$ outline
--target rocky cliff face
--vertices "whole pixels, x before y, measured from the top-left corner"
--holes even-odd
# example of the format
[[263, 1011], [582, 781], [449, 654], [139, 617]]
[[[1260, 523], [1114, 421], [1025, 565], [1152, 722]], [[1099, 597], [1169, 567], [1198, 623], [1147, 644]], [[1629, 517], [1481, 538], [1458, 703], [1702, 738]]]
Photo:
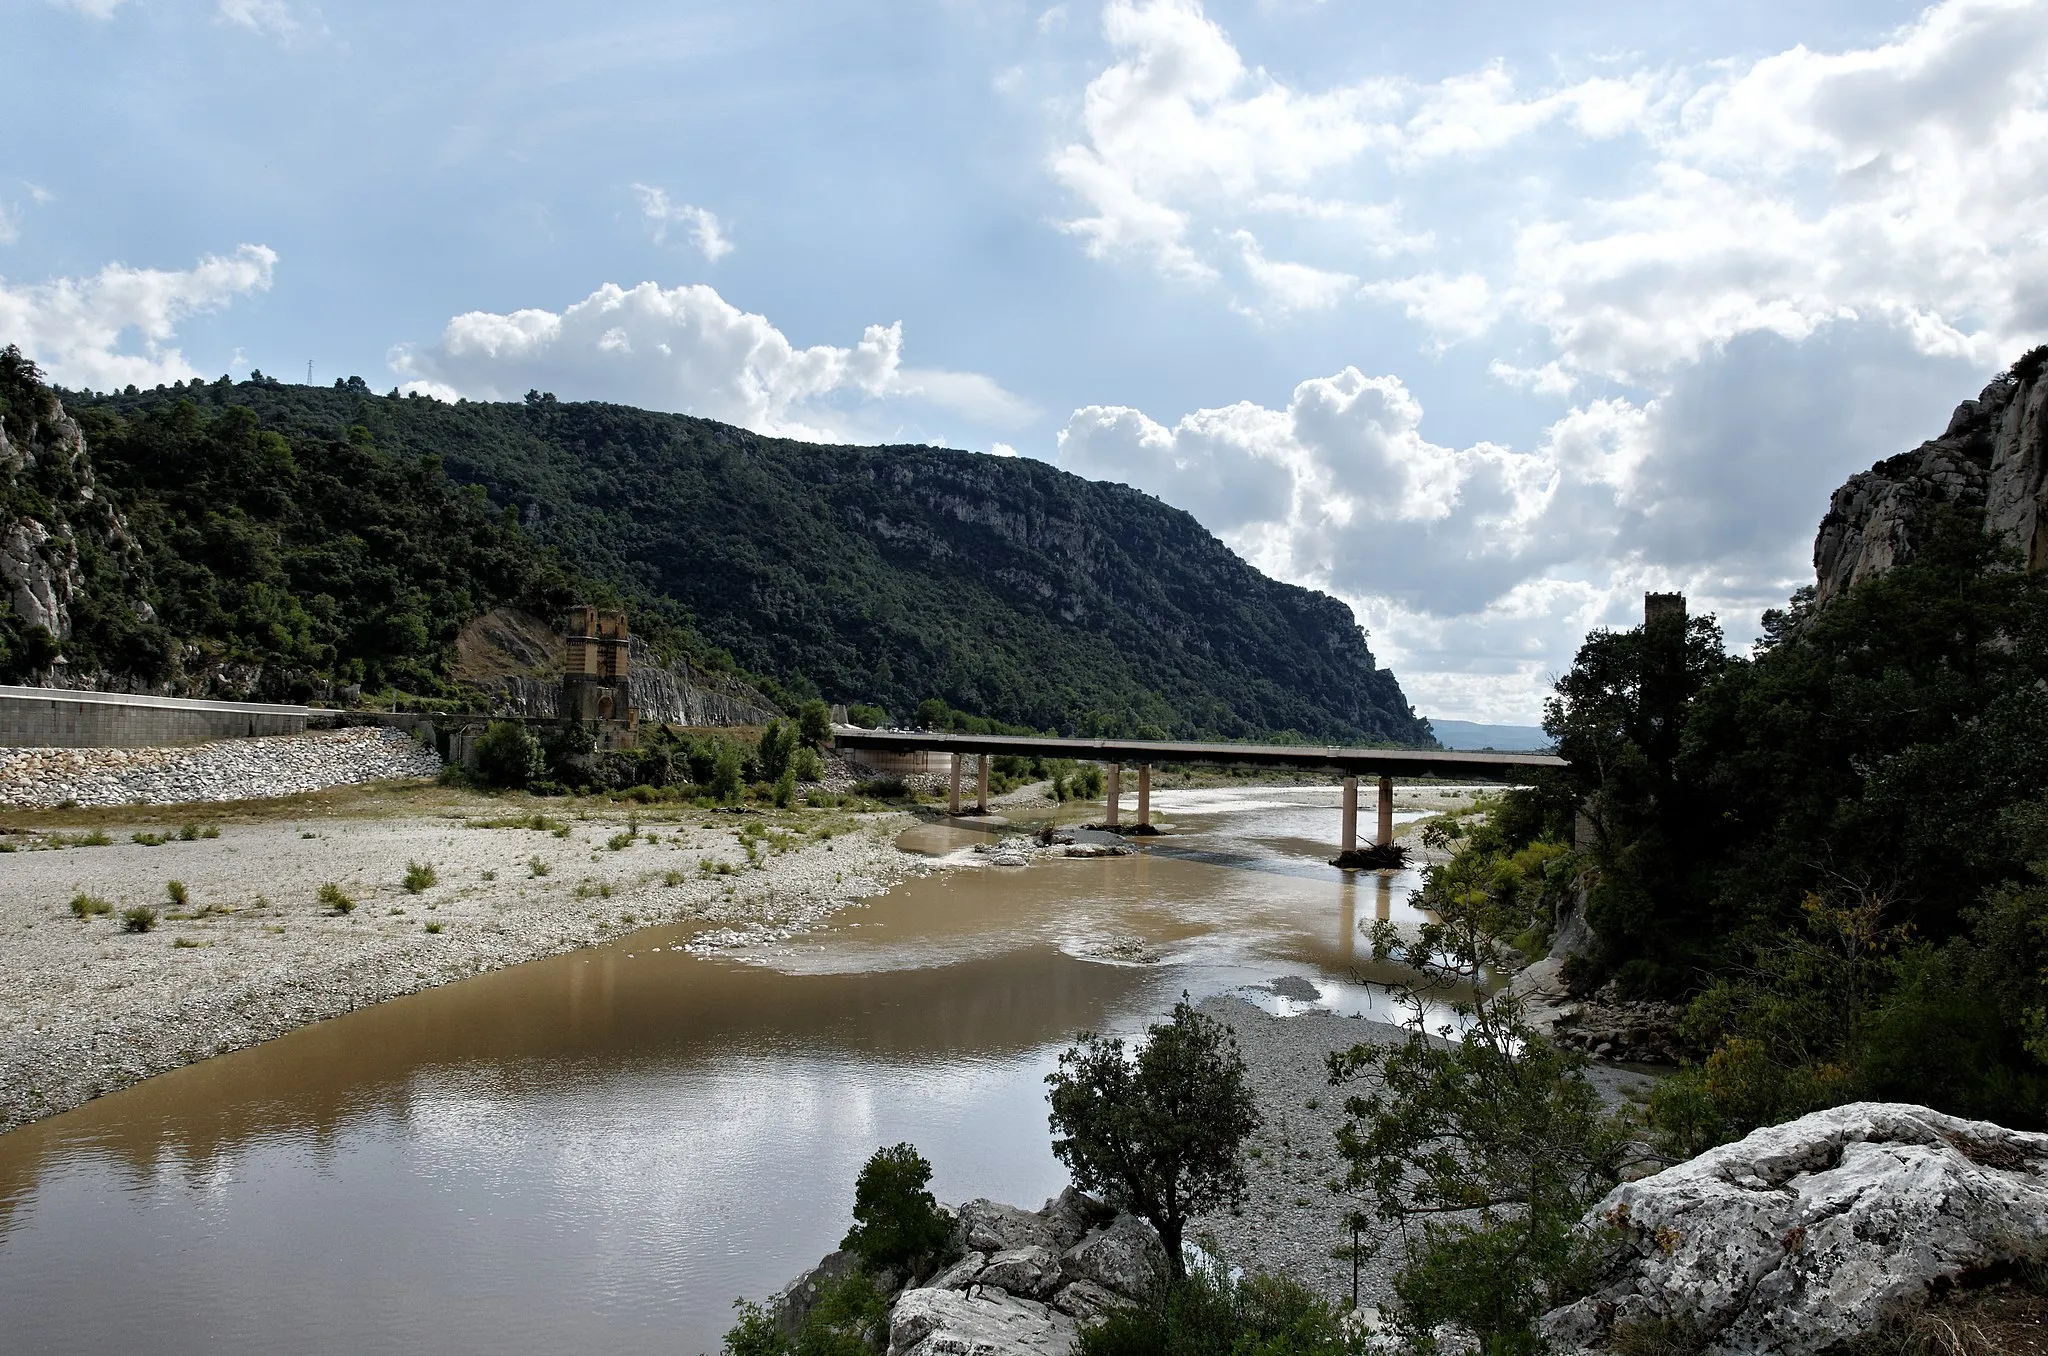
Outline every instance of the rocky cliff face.
[[1856, 475], [1835, 492], [1815, 542], [1816, 604], [1824, 605], [1862, 579], [1910, 559], [1931, 531], [1936, 509], [1947, 505], [1980, 518], [1986, 528], [2020, 551], [2030, 569], [2048, 567], [2048, 446], [2044, 446], [2044, 404], [2048, 404], [2048, 377], [2041, 362], [2025, 360], [1957, 407], [1943, 435]]
[[87, 590], [87, 571], [81, 548], [97, 557], [103, 571], [115, 578], [133, 578], [141, 568], [139, 553], [122, 518], [97, 493], [91, 460], [80, 428], [53, 395], [34, 382], [31, 370], [10, 350], [0, 356], [0, 604], [0, 653], [40, 632], [59, 647], [37, 661], [50, 667], [13, 676], [61, 684], [67, 681], [60, 645], [72, 636], [74, 612]]

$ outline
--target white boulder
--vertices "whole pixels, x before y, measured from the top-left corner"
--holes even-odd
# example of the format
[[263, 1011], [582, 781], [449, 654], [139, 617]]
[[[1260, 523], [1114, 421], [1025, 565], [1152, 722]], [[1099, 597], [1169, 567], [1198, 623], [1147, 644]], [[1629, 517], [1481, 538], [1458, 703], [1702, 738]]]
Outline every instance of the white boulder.
[[1136, 1298], [1146, 1296], [1166, 1273], [1166, 1252], [1153, 1226], [1137, 1216], [1122, 1213], [1103, 1231], [1091, 1234], [1062, 1255], [1061, 1268], [1072, 1279], [1092, 1281], [1120, 1295]]
[[1888, 1315], [1920, 1306], [1938, 1289], [1987, 1268], [2048, 1259], [2048, 1135], [2018, 1132], [1905, 1104], [1857, 1102], [1762, 1130], [1648, 1178], [1617, 1187], [1588, 1218], [1617, 1228], [1621, 1237], [1602, 1290], [1544, 1317], [1543, 1334], [1559, 1350], [1600, 1348], [1617, 1326], [1658, 1319], [1689, 1321], [1712, 1340], [1711, 1352], [1809, 1356], [1872, 1328]]
[[1036, 1246], [1056, 1251], [1059, 1243], [1052, 1227], [1044, 1218], [1013, 1206], [983, 1198], [968, 1201], [958, 1209], [960, 1237], [967, 1249], [991, 1254], [1007, 1250]]
[[1063, 1280], [1060, 1261], [1052, 1251], [1042, 1246], [1032, 1246], [1001, 1251], [989, 1256], [986, 1264], [975, 1278], [977, 1284], [995, 1287], [1016, 1295], [1034, 1299], [1046, 1298]]
[[1039, 1302], [976, 1286], [968, 1291], [922, 1288], [905, 1291], [898, 1297], [890, 1318], [888, 1356], [1071, 1356], [1078, 1338], [1075, 1320]]

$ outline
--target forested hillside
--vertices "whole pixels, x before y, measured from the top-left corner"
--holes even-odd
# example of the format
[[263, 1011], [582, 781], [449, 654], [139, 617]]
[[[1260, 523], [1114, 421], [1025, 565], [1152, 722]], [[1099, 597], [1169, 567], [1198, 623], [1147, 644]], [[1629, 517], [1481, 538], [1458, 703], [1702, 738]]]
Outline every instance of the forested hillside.
[[160, 675], [196, 646], [212, 665], [267, 666], [269, 691], [349, 678], [424, 692], [442, 680], [455, 627], [501, 602], [548, 612], [574, 593], [615, 592], [669, 648], [760, 676], [780, 695], [878, 704], [901, 717], [930, 697], [1007, 722], [1063, 731], [1428, 743], [1429, 735], [1341, 602], [1260, 576], [1188, 516], [1130, 488], [1088, 482], [1041, 463], [920, 447], [851, 448], [768, 439], [712, 421], [536, 396], [516, 405], [377, 396], [358, 380], [315, 389], [259, 378], [112, 394], [59, 392], [81, 431], [103, 496], [146, 561], [83, 592], [127, 587], [154, 617], [101, 615], [68, 642], [71, 664]]

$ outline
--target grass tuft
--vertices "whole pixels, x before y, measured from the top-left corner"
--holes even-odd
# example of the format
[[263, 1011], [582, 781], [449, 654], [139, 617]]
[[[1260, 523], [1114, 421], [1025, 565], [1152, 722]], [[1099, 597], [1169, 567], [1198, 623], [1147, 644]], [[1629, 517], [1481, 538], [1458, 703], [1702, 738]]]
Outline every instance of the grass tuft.
[[70, 901], [69, 907], [72, 914], [81, 919], [112, 913], [113, 905], [105, 899], [85, 893], [78, 893]]
[[157, 911], [147, 906], [134, 906], [123, 912], [122, 917], [124, 930], [131, 933], [147, 933], [155, 927], [158, 917]]
[[337, 884], [330, 882], [320, 886], [317, 897], [320, 902], [336, 915], [344, 915], [353, 911], [355, 903]]
[[181, 881], [173, 879], [166, 883], [166, 895], [174, 908], [183, 909], [189, 905], [189, 893], [186, 886]]
[[429, 863], [409, 861], [403, 883], [406, 891], [413, 894], [419, 894], [439, 883], [436, 869]]

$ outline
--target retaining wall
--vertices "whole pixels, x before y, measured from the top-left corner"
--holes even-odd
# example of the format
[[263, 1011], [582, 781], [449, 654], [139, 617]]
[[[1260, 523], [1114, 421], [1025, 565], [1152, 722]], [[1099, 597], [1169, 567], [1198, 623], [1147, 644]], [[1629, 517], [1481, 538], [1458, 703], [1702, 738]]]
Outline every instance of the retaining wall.
[[305, 733], [309, 711], [304, 706], [206, 701], [156, 696], [0, 685], [0, 747], [145, 747], [221, 739]]

